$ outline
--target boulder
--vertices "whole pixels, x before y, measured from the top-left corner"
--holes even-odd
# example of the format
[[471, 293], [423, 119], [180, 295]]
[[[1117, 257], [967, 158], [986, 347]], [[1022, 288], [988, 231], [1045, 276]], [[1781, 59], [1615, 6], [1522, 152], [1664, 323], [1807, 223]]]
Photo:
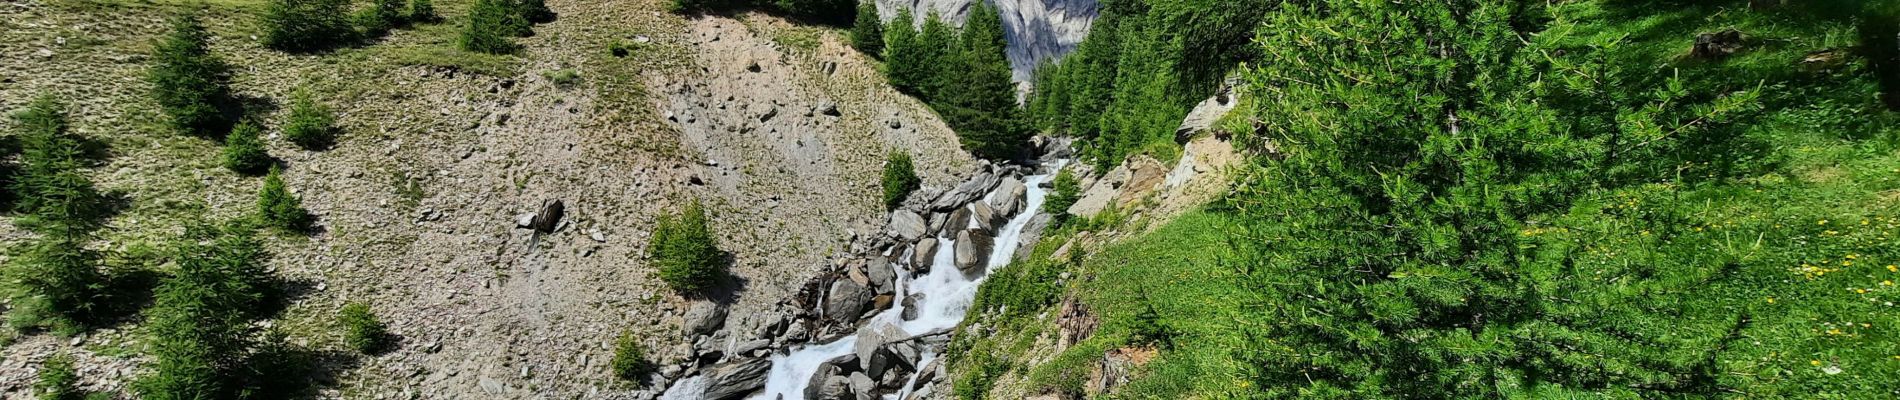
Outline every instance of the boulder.
[[1233, 90], [1233, 84], [1225, 85], [1214, 95], [1196, 105], [1185, 118], [1175, 133], [1175, 141], [1179, 144], [1185, 144], [1199, 134], [1213, 128], [1216, 122], [1235, 108], [1238, 99]]
[[890, 351], [887, 344], [903, 339], [905, 333], [896, 326], [888, 324], [876, 324], [860, 331], [858, 338], [854, 345], [854, 353], [858, 359], [861, 370], [875, 379], [882, 378], [895, 363], [896, 355]]
[[969, 208], [971, 211], [971, 218], [976, 222], [976, 229], [979, 229], [993, 236], [999, 231], [1002, 226], [1000, 222], [1004, 220], [999, 217], [998, 213], [986, 203], [982, 202], [972, 203]]
[[927, 224], [926, 231], [932, 235], [930, 236], [939, 236], [943, 230], [946, 221], [949, 217], [947, 213], [937, 212], [932, 212]]
[[873, 290], [866, 286], [857, 284], [849, 280], [839, 279], [832, 284], [825, 301], [824, 309], [827, 316], [833, 320], [848, 323], [856, 322], [861, 315], [867, 310], [874, 296]]
[[911, 293], [901, 303], [904, 308], [900, 315], [903, 321], [911, 321], [917, 318], [919, 311], [916, 306], [917, 302], [921, 300], [922, 293]]
[[955, 188], [945, 193], [932, 202], [930, 209], [934, 211], [949, 211], [960, 207], [984, 196], [1000, 182], [1000, 176], [987, 167], [985, 169]]
[[970, 229], [959, 232], [955, 247], [955, 264], [964, 274], [978, 274], [986, 270], [989, 256], [993, 247], [993, 239], [988, 233], [975, 229]]
[[876, 388], [875, 381], [863, 372], [855, 372], [850, 375], [849, 380], [849, 385], [852, 393], [860, 399], [870, 398], [872, 393]]
[[[850, 371], [840, 366], [845, 357], [855, 358], [855, 355], [847, 355], [819, 365], [809, 378], [804, 394], [806, 399], [838, 399], [849, 394], [849, 385], [847, 375]], [[855, 362], [850, 362], [849, 365], [855, 365]]]
[[875, 291], [880, 294], [885, 294], [894, 293], [897, 285], [895, 273], [892, 264], [880, 257], [875, 257], [864, 267], [865, 273]]
[[911, 270], [913, 274], [919, 275], [928, 273], [934, 265], [936, 254], [940, 245], [940, 241], [935, 238], [928, 238], [919, 241], [913, 248], [911, 264]]
[[942, 236], [953, 237], [957, 231], [970, 228], [971, 224], [971, 217], [973, 212], [970, 207], [965, 206], [957, 209], [949, 213], [941, 232]]
[[558, 199], [544, 205], [543, 209], [533, 217], [531, 224], [532, 228], [537, 231], [544, 234], [553, 233], [555, 229], [559, 227], [560, 222], [564, 215], [564, 203]]
[[1120, 193], [1121, 188], [1127, 181], [1131, 172], [1125, 164], [1112, 169], [1091, 183], [1085, 185], [1080, 197], [1067, 211], [1069, 214], [1084, 217], [1092, 217], [1106, 208]]
[[992, 199], [992, 206], [997, 213], [1005, 217], [1011, 216], [1022, 210], [1026, 202], [1027, 186], [1021, 181], [1013, 176], [1002, 181]]
[[926, 221], [915, 212], [900, 209], [891, 213], [887, 229], [891, 235], [909, 241], [913, 241], [924, 237], [926, 230]]
[[685, 314], [681, 327], [684, 335], [689, 337], [697, 335], [711, 334], [723, 325], [727, 312], [725, 306], [709, 301], [701, 301], [693, 304]]
[[767, 374], [771, 368], [770, 359], [755, 358], [735, 361], [712, 367], [706, 374], [708, 386], [702, 398], [710, 400], [724, 400], [740, 398], [764, 387]]
[[1742, 33], [1733, 29], [1729, 29], [1718, 32], [1700, 34], [1696, 37], [1691, 53], [1692, 57], [1703, 59], [1721, 59], [1740, 51], [1743, 47], [1744, 37]]
[[1053, 221], [1053, 216], [1046, 213], [1039, 213], [1030, 218], [1019, 233], [1020, 243], [1017, 248], [1012, 257], [1016, 259], [1021, 259], [1030, 256], [1033, 252], [1043, 233]]
[[1168, 169], [1155, 159], [1145, 156], [1138, 156], [1130, 162], [1130, 174], [1128, 179], [1121, 189], [1121, 193], [1116, 198], [1116, 204], [1124, 210], [1130, 209], [1133, 203], [1146, 197], [1156, 189], [1165, 179]]

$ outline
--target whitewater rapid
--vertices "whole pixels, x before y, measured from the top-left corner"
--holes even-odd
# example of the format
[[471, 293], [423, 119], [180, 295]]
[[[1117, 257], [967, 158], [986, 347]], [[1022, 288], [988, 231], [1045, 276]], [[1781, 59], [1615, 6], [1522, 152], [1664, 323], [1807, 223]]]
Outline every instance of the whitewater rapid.
[[[906, 308], [899, 302], [869, 319], [858, 332], [828, 343], [805, 345], [787, 353], [775, 354], [764, 390], [750, 400], [802, 399], [808, 382], [819, 366], [835, 358], [853, 353], [860, 333], [891, 325], [902, 331], [897, 339], [953, 328], [962, 320], [973, 300], [977, 289], [993, 270], [1009, 264], [1021, 243], [1021, 232], [1042, 206], [1046, 193], [1040, 185], [1050, 177], [1046, 174], [1023, 177], [1026, 190], [1025, 207], [999, 230], [983, 273], [973, 277], [966, 276], [954, 264], [955, 242], [952, 237], [938, 236], [939, 245], [928, 273], [914, 278], [896, 262], [882, 267], [894, 269], [899, 283], [895, 298], [902, 299], [914, 293], [923, 295], [914, 304], [918, 309], [914, 320], [904, 321], [901, 317]], [[918, 369], [922, 368], [939, 355], [924, 350], [919, 354]], [[914, 374], [906, 378], [907, 385], [893, 398], [900, 399], [908, 394], [915, 378]], [[992, 204], [995, 196], [1004, 195], [994, 189], [981, 200]], [[902, 254], [892, 259], [908, 260], [909, 254]], [[952, 236], [958, 229], [946, 229]]]

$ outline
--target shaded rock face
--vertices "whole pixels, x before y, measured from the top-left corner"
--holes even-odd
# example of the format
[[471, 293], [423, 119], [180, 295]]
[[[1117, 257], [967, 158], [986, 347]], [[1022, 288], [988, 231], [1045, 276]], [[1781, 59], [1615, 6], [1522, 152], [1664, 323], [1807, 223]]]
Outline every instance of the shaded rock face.
[[[1075, 49], [1085, 38], [1101, 7], [1096, 0], [991, 0], [1001, 16], [1008, 45], [1006, 52], [1011, 65], [1013, 78], [1020, 83], [1031, 80], [1034, 67], [1041, 61], [1057, 59]], [[955, 26], [962, 26], [977, 0], [875, 0], [881, 20], [888, 21], [896, 16], [899, 10], [908, 9], [916, 16], [915, 20], [921, 25], [928, 13], [935, 12], [945, 21]]]
[[766, 375], [769, 371], [771, 364], [769, 359], [752, 359], [715, 366], [707, 375], [709, 384], [702, 398], [714, 400], [736, 399], [762, 388], [766, 382]]
[[968, 275], [982, 272], [987, 266], [987, 259], [991, 252], [993, 244], [993, 238], [986, 232], [976, 229], [971, 229], [959, 232], [955, 249], [955, 263], [959, 270]]

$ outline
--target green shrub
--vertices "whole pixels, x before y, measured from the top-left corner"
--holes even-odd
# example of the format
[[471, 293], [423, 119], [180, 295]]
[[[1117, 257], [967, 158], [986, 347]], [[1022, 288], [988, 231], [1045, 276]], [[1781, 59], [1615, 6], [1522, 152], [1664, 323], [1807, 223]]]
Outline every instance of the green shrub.
[[336, 131], [334, 118], [329, 109], [316, 101], [308, 87], [296, 90], [293, 94], [291, 114], [283, 129], [284, 137], [303, 148], [315, 150], [325, 148], [333, 143]]
[[281, 169], [273, 167], [265, 178], [264, 185], [259, 194], [257, 219], [264, 226], [294, 232], [302, 232], [309, 228], [313, 218], [301, 205], [301, 199], [288, 191], [281, 177]]
[[369, 7], [359, 10], [355, 16], [357, 26], [362, 36], [366, 38], [374, 38], [386, 35], [389, 31], [407, 23], [403, 14], [403, 0], [372, 0]]
[[851, 44], [861, 52], [877, 57], [881, 55], [885, 44], [885, 40], [882, 23], [880, 22], [875, 4], [867, 2], [861, 4], [857, 11], [856, 20], [850, 34]]
[[410, 22], [417, 23], [432, 23], [441, 21], [441, 17], [437, 13], [431, 0], [410, 0], [410, 10], [407, 18]]
[[356, 39], [356, 32], [350, 27], [349, 14], [349, 0], [270, 0], [260, 22], [265, 31], [261, 38], [266, 47], [282, 51], [297, 52], [318, 51], [345, 44]]
[[557, 70], [543, 72], [543, 77], [555, 85], [561, 88], [568, 88], [580, 82], [581, 78], [576, 70], [568, 68]]
[[516, 21], [521, 17], [511, 9], [509, 0], [476, 0], [469, 13], [468, 20], [458, 38], [458, 44], [464, 50], [492, 54], [506, 54], [515, 52], [518, 47], [509, 37], [515, 36]]
[[649, 244], [648, 251], [658, 270], [658, 276], [674, 290], [682, 292], [696, 292], [710, 287], [726, 275], [725, 253], [716, 246], [716, 240], [709, 227], [709, 220], [702, 206], [694, 200], [680, 214], [661, 216]]
[[389, 342], [389, 335], [384, 324], [374, 315], [366, 303], [355, 302], [342, 307], [338, 315], [339, 322], [345, 327], [345, 342], [353, 349], [365, 354], [374, 354], [379, 353], [386, 349]]
[[615, 353], [611, 363], [611, 369], [614, 377], [644, 387], [647, 383], [648, 375], [654, 371], [655, 365], [646, 359], [644, 347], [632, 333], [625, 333], [618, 338], [615, 348]]
[[228, 169], [238, 173], [251, 174], [262, 172], [271, 165], [273, 160], [266, 150], [261, 134], [261, 129], [253, 122], [247, 121], [237, 124], [226, 137], [222, 163]]
[[908, 153], [900, 152], [895, 152], [888, 154], [882, 175], [883, 202], [887, 209], [895, 209], [914, 191], [921, 186], [921, 180], [916, 174], [912, 159]]
[[271, 281], [264, 267], [264, 252], [247, 228], [209, 230], [188, 230], [186, 239], [179, 241], [171, 256], [178, 269], [156, 289], [154, 305], [147, 310], [145, 328], [151, 335], [146, 343], [153, 372], [135, 382], [134, 387], [140, 398], [158, 400], [219, 399], [237, 398], [244, 361], [252, 346], [252, 321], [262, 315], [272, 292]]
[[70, 354], [60, 353], [49, 358], [42, 364], [35, 387], [39, 400], [80, 400], [85, 398], [86, 393], [78, 388], [78, 376], [74, 364], [74, 359]]
[[1067, 219], [1067, 211], [1073, 204], [1079, 200], [1081, 194], [1078, 179], [1067, 169], [1061, 171], [1053, 178], [1051, 191], [1047, 194], [1042, 207], [1043, 212], [1053, 215], [1055, 219], [1059, 221]]
[[70, 230], [66, 232], [47, 233], [22, 248], [8, 264], [4, 275], [9, 282], [13, 306], [9, 311], [9, 321], [16, 329], [45, 328], [63, 336], [70, 336], [84, 331], [98, 307], [107, 278], [100, 270], [100, 257], [98, 253], [85, 247], [92, 236], [84, 232]]
[[773, 0], [772, 4], [781, 10], [791, 15], [815, 22], [827, 24], [840, 25], [853, 22], [860, 8], [858, 0]]
[[212, 134], [228, 123], [221, 107], [229, 102], [228, 67], [222, 60], [211, 53], [207, 41], [209, 36], [194, 10], [172, 19], [170, 33], [156, 45], [152, 68], [148, 71], [147, 78], [154, 86], [153, 94], [172, 126], [181, 131], [202, 135]]

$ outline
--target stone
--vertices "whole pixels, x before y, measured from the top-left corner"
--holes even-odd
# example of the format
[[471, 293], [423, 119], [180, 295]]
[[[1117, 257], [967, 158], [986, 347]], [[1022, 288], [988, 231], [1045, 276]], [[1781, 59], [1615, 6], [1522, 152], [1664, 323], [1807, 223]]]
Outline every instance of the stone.
[[754, 351], [764, 349], [772, 343], [770, 339], [761, 338], [747, 341], [740, 342], [733, 347], [731, 353], [738, 355], [748, 355]]
[[877, 293], [884, 294], [894, 293], [897, 285], [895, 272], [890, 263], [880, 257], [875, 259], [866, 266], [865, 271], [871, 285]]
[[802, 342], [810, 339], [810, 331], [806, 322], [802, 319], [793, 321], [786, 329], [783, 335], [784, 339], [791, 342]]
[[771, 364], [770, 359], [754, 358], [735, 361], [712, 367], [706, 374], [708, 384], [702, 398], [709, 400], [726, 400], [740, 398], [764, 387]]
[[986, 202], [977, 202], [971, 204], [970, 208], [971, 212], [971, 217], [977, 228], [993, 236], [1002, 228], [1004, 219], [991, 207]]
[[1030, 256], [1033, 251], [1040, 240], [1043, 233], [1053, 221], [1053, 216], [1046, 213], [1038, 213], [1029, 219], [1022, 229], [1019, 234], [1020, 243], [1012, 256], [1015, 259], [1022, 259]]
[[891, 294], [881, 294], [873, 297], [872, 309], [878, 311], [888, 309], [891, 305], [895, 296]]
[[1144, 198], [1155, 190], [1165, 179], [1168, 169], [1155, 159], [1145, 156], [1139, 156], [1130, 162], [1130, 176], [1121, 189], [1121, 193], [1116, 198], [1116, 203], [1123, 211], [1131, 208], [1135, 202]]
[[928, 220], [929, 221], [926, 228], [926, 232], [933, 236], [941, 235], [945, 223], [949, 216], [947, 213], [937, 212], [933, 212]]
[[890, 234], [894, 237], [901, 238], [908, 241], [914, 241], [924, 237], [926, 226], [925, 220], [916, 213], [909, 210], [900, 209], [891, 213], [888, 226]]
[[987, 233], [980, 230], [971, 229], [959, 232], [956, 243], [954, 260], [957, 268], [967, 275], [972, 275], [984, 272], [988, 265], [988, 257], [993, 247], [993, 238]]
[[916, 306], [917, 302], [921, 300], [923, 294], [919, 293], [913, 293], [905, 297], [901, 304], [904, 308], [899, 316], [905, 321], [911, 321], [917, 318], [919, 311]]
[[1744, 37], [1742, 33], [1733, 29], [1729, 29], [1718, 32], [1698, 34], [1691, 52], [1692, 57], [1703, 59], [1721, 59], [1740, 51], [1743, 47]]
[[913, 274], [923, 274], [928, 272], [934, 265], [936, 254], [940, 245], [940, 241], [935, 238], [927, 238], [917, 242], [913, 248], [911, 264], [911, 270]]
[[702, 301], [693, 304], [686, 313], [682, 322], [682, 333], [686, 336], [690, 336], [710, 334], [718, 329], [723, 325], [727, 312], [725, 307], [714, 302]]
[[1022, 210], [1026, 202], [1027, 188], [1022, 181], [1014, 177], [1010, 177], [1003, 180], [995, 191], [992, 207], [999, 215], [1006, 217], [1014, 215]]
[[853, 372], [849, 378], [849, 385], [852, 393], [857, 395], [861, 399], [872, 393], [876, 386], [873, 379], [863, 372]]
[[1131, 173], [1127, 165], [1123, 164], [1111, 170], [1084, 186], [1080, 198], [1066, 210], [1068, 214], [1084, 217], [1092, 217], [1107, 207], [1120, 193], [1120, 189], [1127, 181]]
[[905, 333], [899, 328], [893, 325], [880, 323], [869, 326], [859, 331], [853, 350], [858, 360], [860, 369], [871, 376], [876, 377], [881, 377], [891, 365], [895, 355], [890, 353], [886, 346], [891, 342], [903, 339]]
[[524, 213], [516, 216], [515, 222], [517, 228], [525, 229], [532, 228], [536, 214], [537, 213]]
[[971, 218], [972, 212], [971, 207], [962, 207], [950, 212], [946, 220], [942, 233], [945, 236], [954, 237], [956, 232], [966, 229], [971, 228]]
[[836, 117], [842, 115], [836, 103], [828, 100], [820, 102], [816, 108], [819, 113], [823, 115]]
[[984, 196], [1000, 182], [1000, 177], [987, 167], [966, 181], [955, 188], [939, 196], [930, 206], [932, 211], [950, 211], [970, 203]]
[[866, 311], [874, 295], [871, 288], [846, 280], [838, 280], [832, 284], [825, 301], [824, 311], [826, 316], [834, 320], [848, 323], [855, 322]]
[[564, 215], [564, 203], [558, 199], [546, 204], [545, 204], [542, 210], [534, 216], [531, 225], [535, 230], [544, 234], [553, 233], [560, 223]]
[[1238, 98], [1233, 90], [1234, 85], [1230, 84], [1225, 85], [1214, 95], [1196, 105], [1189, 113], [1175, 132], [1175, 141], [1179, 144], [1185, 144], [1196, 136], [1213, 128], [1216, 122], [1235, 108]]
[[827, 362], [818, 366], [808, 380], [804, 395], [806, 399], [836, 399], [849, 394], [849, 384], [846, 371], [833, 362]]

